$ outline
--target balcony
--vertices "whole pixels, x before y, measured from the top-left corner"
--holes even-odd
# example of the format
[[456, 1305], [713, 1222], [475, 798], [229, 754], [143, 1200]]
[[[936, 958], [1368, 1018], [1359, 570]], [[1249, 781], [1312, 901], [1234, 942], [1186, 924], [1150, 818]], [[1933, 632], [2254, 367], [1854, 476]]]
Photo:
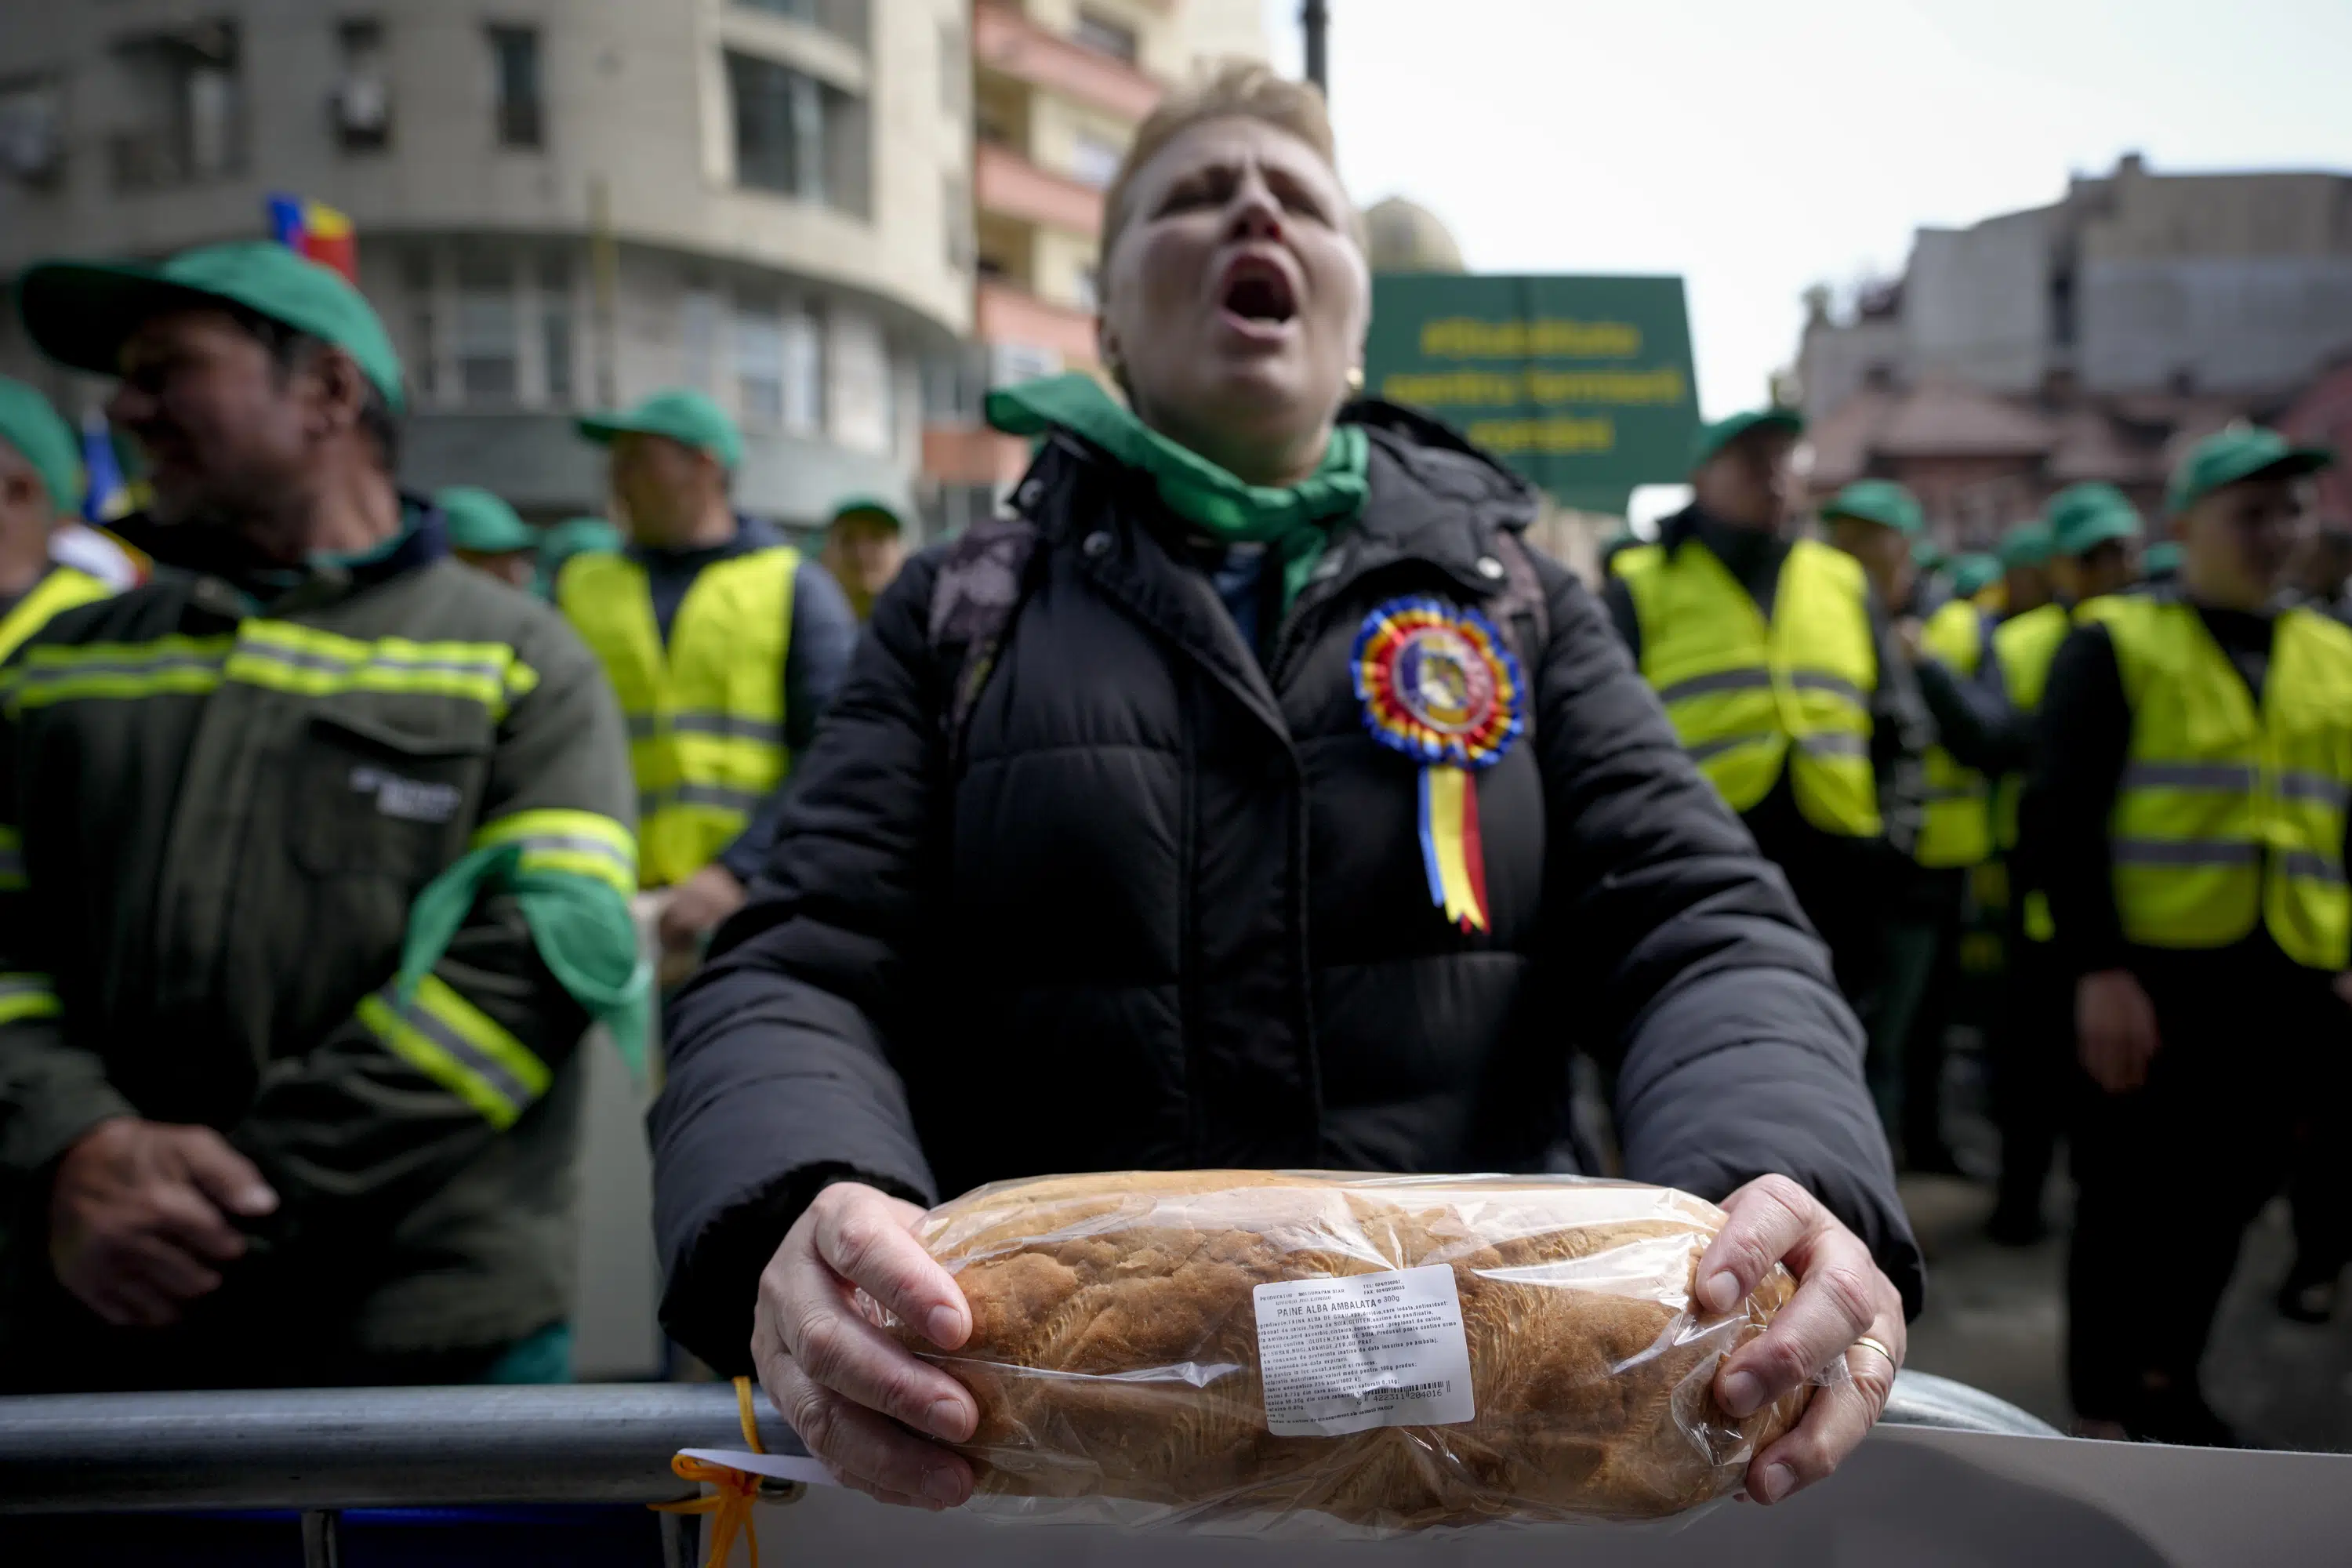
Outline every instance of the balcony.
[[1046, 171], [1008, 147], [982, 142], [975, 147], [975, 196], [982, 213], [1088, 237], [1095, 237], [1100, 230], [1103, 203], [1100, 192], [1075, 180]]
[[1091, 364], [1098, 358], [1094, 313], [1051, 303], [1016, 286], [985, 279], [978, 284], [975, 335], [982, 343], [1022, 344], [1050, 350], [1068, 364]]
[[1022, 13], [983, 0], [973, 8], [972, 50], [978, 66], [1129, 121], [1140, 121], [1157, 103], [1164, 90], [1159, 82], [1133, 66], [1083, 47], [1042, 27]]

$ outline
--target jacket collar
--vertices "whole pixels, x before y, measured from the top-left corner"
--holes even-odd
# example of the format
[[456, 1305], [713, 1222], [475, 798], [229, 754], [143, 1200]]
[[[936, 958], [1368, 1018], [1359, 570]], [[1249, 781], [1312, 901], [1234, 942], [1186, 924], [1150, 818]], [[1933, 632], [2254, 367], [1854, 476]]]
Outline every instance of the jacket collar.
[[151, 557], [160, 570], [194, 576], [216, 584], [221, 591], [205, 596], [221, 600], [224, 610], [233, 601], [243, 614], [287, 613], [331, 602], [351, 593], [419, 569], [449, 554], [446, 522], [437, 508], [423, 497], [402, 492], [402, 531], [370, 550], [347, 556], [320, 552], [299, 566], [257, 565], [231, 534], [215, 528], [189, 525], [165, 526], [141, 513], [114, 525], [120, 537]]

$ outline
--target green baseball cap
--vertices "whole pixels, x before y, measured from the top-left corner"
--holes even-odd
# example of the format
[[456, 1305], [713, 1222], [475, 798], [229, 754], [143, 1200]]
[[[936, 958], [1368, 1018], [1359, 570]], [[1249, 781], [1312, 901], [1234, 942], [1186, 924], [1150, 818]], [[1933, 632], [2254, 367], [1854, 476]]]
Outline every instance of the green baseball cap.
[[1958, 558], [1952, 563], [1951, 574], [1955, 592], [1962, 597], [1972, 597], [1999, 579], [2003, 573], [2000, 559], [1990, 553], [1970, 553]]
[[1917, 538], [1925, 530], [1924, 511], [1914, 495], [1906, 487], [1890, 480], [1870, 479], [1851, 482], [1820, 509], [1823, 520], [1843, 517], [1892, 529], [1906, 537]]
[[2105, 482], [2086, 481], [2065, 488], [2052, 498], [2045, 508], [2044, 520], [2051, 532], [2053, 555], [2077, 558], [2109, 540], [2138, 538], [2145, 531], [2138, 510], [2121, 490]]
[[1922, 537], [1913, 543], [1910, 553], [1914, 565], [1925, 572], [1935, 572], [1942, 569], [1948, 562], [1947, 554], [1931, 540]]
[[2142, 574], [2150, 582], [2165, 580], [2177, 575], [2182, 563], [2184, 552], [2181, 544], [2174, 541], [2164, 541], [2147, 546], [2142, 556]]
[[583, 516], [568, 519], [547, 528], [539, 539], [542, 563], [558, 563], [572, 555], [592, 552], [617, 552], [624, 549], [626, 542], [620, 529], [603, 517]]
[[2001, 539], [1998, 552], [1999, 563], [2003, 572], [2047, 565], [2053, 552], [2052, 531], [2044, 522], [2031, 521], [2013, 526]]
[[2332, 467], [2335, 454], [2324, 448], [2294, 447], [2273, 429], [2237, 425], [2199, 441], [2172, 473], [2165, 496], [2166, 513], [2176, 517], [2214, 491], [2231, 484], [2255, 478], [2293, 479]]
[[624, 434], [659, 435], [710, 456], [730, 473], [740, 465], [741, 439], [734, 422], [708, 395], [685, 388], [668, 388], [653, 393], [627, 411], [588, 415], [576, 421], [580, 435], [594, 444], [606, 445]]
[[1801, 435], [1805, 427], [1801, 414], [1792, 408], [1775, 406], [1737, 414], [1710, 425], [1702, 426], [1694, 436], [1688, 466], [1694, 473], [1740, 437], [1757, 429], [1781, 431], [1792, 436]]
[[454, 486], [438, 490], [432, 499], [443, 515], [452, 547], [480, 554], [505, 554], [537, 551], [540, 537], [502, 499], [485, 489], [470, 486]]
[[25, 383], [0, 376], [0, 443], [14, 448], [38, 475], [47, 493], [53, 516], [63, 517], [78, 512], [85, 496], [84, 472], [78, 440], [72, 429], [41, 393]]
[[904, 532], [905, 523], [898, 508], [887, 500], [870, 495], [858, 495], [842, 500], [836, 504], [831, 514], [830, 523], [837, 523], [853, 515], [866, 514], [878, 515], [886, 519], [899, 531]]
[[158, 265], [131, 262], [58, 260], [36, 263], [18, 282], [19, 309], [28, 334], [42, 352], [63, 365], [109, 376], [119, 374], [121, 346], [143, 322], [164, 311], [229, 304], [333, 344], [348, 353], [396, 414], [404, 408], [401, 363], [379, 318], [362, 294], [340, 274], [271, 241], [222, 243], [183, 252]]

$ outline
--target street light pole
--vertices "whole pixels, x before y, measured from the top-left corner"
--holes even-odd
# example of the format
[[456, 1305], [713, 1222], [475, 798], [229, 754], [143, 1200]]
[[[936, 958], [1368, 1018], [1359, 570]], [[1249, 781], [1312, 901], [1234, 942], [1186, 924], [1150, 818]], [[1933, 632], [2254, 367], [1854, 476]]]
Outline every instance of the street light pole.
[[1326, 0], [1304, 0], [1300, 15], [1304, 33], [1306, 77], [1328, 98], [1329, 93], [1327, 38], [1328, 14]]

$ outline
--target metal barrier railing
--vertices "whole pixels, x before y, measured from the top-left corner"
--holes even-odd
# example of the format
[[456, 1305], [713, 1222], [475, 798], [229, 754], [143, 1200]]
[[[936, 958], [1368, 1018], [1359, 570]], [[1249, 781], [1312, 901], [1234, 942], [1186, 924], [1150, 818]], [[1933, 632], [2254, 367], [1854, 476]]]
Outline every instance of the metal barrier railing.
[[[332, 1563], [337, 1510], [670, 1501], [692, 1492], [669, 1468], [679, 1448], [741, 1447], [737, 1402], [726, 1384], [581, 1384], [535, 1387], [466, 1387], [80, 1394], [0, 1397], [0, 1514], [273, 1510], [303, 1510], [308, 1560]], [[2057, 1436], [2048, 1424], [1987, 1394], [1928, 1373], [1902, 1373], [1884, 1419], [1894, 1424], [2032, 1436]], [[773, 1453], [805, 1452], [763, 1394], [755, 1403], [763, 1444]]]

